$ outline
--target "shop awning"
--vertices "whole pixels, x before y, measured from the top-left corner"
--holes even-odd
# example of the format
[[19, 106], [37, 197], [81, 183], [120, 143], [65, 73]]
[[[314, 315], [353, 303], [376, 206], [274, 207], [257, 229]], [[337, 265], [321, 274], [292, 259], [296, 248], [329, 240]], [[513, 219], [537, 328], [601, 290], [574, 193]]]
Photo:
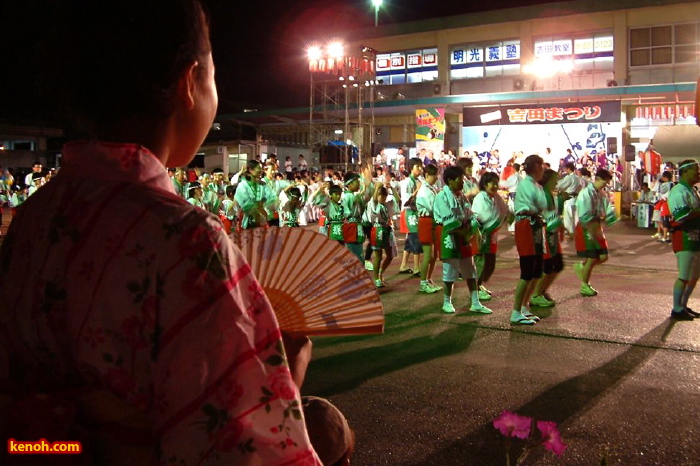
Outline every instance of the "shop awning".
[[656, 151], [662, 155], [662, 162], [672, 162], [676, 163], [685, 159], [695, 159], [700, 161], [700, 126], [690, 125], [660, 126], [657, 130], [653, 139], [653, 145]]

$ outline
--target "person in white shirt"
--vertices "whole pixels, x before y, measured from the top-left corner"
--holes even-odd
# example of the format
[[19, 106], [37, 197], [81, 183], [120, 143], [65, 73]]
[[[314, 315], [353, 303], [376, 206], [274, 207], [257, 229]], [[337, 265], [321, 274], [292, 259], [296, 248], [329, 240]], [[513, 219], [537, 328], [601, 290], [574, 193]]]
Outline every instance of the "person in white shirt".
[[26, 175], [24, 181], [25, 187], [29, 188], [29, 187], [33, 186], [33, 175], [36, 173], [41, 173], [42, 169], [42, 165], [39, 161], [35, 161], [32, 166], [32, 171]]
[[299, 156], [299, 161], [298, 168], [299, 166], [299, 171], [307, 170], [308, 168], [308, 164], [303, 155], [301, 153]]
[[[417, 158], [410, 158], [408, 165], [410, 174], [404, 181], [401, 191], [401, 208], [402, 215], [405, 219], [407, 235], [401, 262], [399, 269], [399, 273], [408, 273], [416, 275], [420, 275], [419, 268], [419, 261], [422, 248], [418, 239], [418, 215], [415, 204], [416, 195], [422, 183], [419, 178], [423, 172], [423, 162]], [[414, 254], [414, 268], [408, 268], [408, 256]]]
[[488, 282], [495, 269], [496, 261], [498, 231], [504, 221], [511, 215], [507, 206], [498, 193], [499, 181], [498, 174], [487, 172], [480, 180], [479, 185], [480, 191], [473, 200], [472, 210], [479, 225], [480, 241], [473, 245], [474, 251], [474, 259], [477, 275], [477, 284], [479, 288], [479, 297], [481, 301], [487, 301], [491, 299], [491, 292], [485, 288], [484, 284]]
[[289, 182], [293, 180], [293, 163], [292, 165], [291, 157], [287, 156], [285, 159], [285, 174], [286, 178]]
[[[515, 212], [514, 211], [514, 201], [517, 191], [519, 183], [522, 181], [521, 169], [521, 165], [517, 163], [513, 163], [513, 168], [514, 172], [505, 181], [502, 186], [508, 193], [508, 201], [507, 205], [511, 213]], [[508, 232], [515, 232], [515, 223], [510, 221], [508, 228]]]
[[516, 286], [514, 304], [510, 320], [512, 324], [534, 325], [540, 318], [530, 312], [529, 303], [538, 279], [542, 276], [544, 265], [543, 261], [544, 247], [544, 221], [542, 216], [547, 210], [547, 201], [542, 187], [537, 182], [542, 178], [544, 171], [544, 163], [542, 158], [537, 155], [529, 155], [523, 165], [526, 175], [524, 179], [519, 183], [514, 202], [515, 224], [515, 240], [520, 260], [520, 278]]
[[582, 182], [580, 177], [575, 173], [576, 169], [574, 163], [566, 163], [565, 168], [567, 174], [559, 180], [556, 185], [556, 189], [562, 196], [564, 200], [564, 228], [571, 237], [574, 233], [576, 220], [575, 201], [578, 194], [582, 188]]
[[581, 283], [580, 293], [584, 296], [597, 296], [597, 291], [589, 283], [591, 274], [594, 267], [608, 261], [608, 244], [602, 228], [602, 222], [608, 219], [610, 204], [604, 189], [612, 179], [611, 173], [604, 169], [599, 169], [596, 174], [594, 182], [586, 186], [579, 194], [576, 201], [576, 208], [579, 218], [575, 232], [577, 255], [584, 261], [574, 264], [573, 268]]
[[432, 276], [434, 271], [439, 245], [439, 241], [436, 236], [435, 227], [433, 216], [433, 206], [438, 189], [437, 187], [438, 173], [438, 168], [434, 165], [430, 164], [425, 167], [425, 182], [421, 184], [416, 197], [416, 204], [418, 212], [418, 236], [423, 252], [423, 257], [420, 270], [421, 281], [419, 287], [419, 292], [431, 294], [436, 292], [442, 290], [442, 286], [435, 284], [432, 280]]

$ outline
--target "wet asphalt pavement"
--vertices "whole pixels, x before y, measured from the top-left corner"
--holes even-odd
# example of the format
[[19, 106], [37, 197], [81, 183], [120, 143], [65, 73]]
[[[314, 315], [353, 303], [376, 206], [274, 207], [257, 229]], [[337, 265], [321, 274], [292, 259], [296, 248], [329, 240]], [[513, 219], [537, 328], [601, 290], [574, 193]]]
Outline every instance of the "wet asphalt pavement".
[[[541, 446], [535, 448], [524, 464], [599, 465], [604, 457], [609, 465], [700, 465], [700, 321], [676, 322], [669, 320], [672, 284], [675, 278], [675, 259], [669, 244], [657, 243], [648, 236], [652, 233], [622, 222], [607, 230], [611, 251], [610, 262], [594, 270], [591, 284], [600, 292], [597, 297], [583, 298], [571, 266], [575, 258], [572, 243], [565, 244], [566, 267], [549, 292], [558, 303], [551, 309], [533, 309], [543, 320], [533, 327], [512, 326], [509, 322], [513, 292], [519, 272], [512, 236], [501, 237], [497, 270], [488, 285], [495, 297], [486, 304], [495, 312], [489, 316], [469, 313], [466, 283], [458, 282], [454, 302], [458, 310], [453, 316], [441, 313], [442, 294], [418, 294], [419, 279], [398, 273], [399, 258], [395, 260], [387, 277], [388, 287], [381, 291], [387, 327], [383, 335], [314, 339], [314, 357], [306, 377], [303, 393], [327, 397], [344, 412], [356, 434], [357, 444], [353, 465], [506, 465], [505, 443], [491, 422], [504, 410], [557, 423], [567, 449], [559, 459]], [[525, 442], [516, 439], [510, 445], [511, 457], [516, 459]], [[689, 303], [700, 311], [700, 294]], [[442, 277], [439, 264], [435, 276]]]

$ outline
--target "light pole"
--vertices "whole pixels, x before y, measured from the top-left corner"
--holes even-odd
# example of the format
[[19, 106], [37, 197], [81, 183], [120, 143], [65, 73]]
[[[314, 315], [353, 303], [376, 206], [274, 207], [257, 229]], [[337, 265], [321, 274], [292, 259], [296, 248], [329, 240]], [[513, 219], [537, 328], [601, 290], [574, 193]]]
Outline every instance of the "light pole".
[[372, 0], [372, 4], [374, 5], [375, 11], [375, 27], [379, 26], [378, 25], [378, 11], [383, 2], [383, 0]]

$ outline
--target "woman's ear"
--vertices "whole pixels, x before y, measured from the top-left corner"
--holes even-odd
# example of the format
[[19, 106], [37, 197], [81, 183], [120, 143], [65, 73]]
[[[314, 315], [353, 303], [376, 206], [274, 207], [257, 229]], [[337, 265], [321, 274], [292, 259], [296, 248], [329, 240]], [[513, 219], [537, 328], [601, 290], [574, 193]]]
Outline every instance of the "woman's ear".
[[195, 105], [196, 95], [195, 97], [196, 89], [196, 82], [199, 63], [198, 61], [194, 61], [184, 69], [178, 82], [178, 97], [180, 102], [184, 105], [187, 110], [193, 109]]

